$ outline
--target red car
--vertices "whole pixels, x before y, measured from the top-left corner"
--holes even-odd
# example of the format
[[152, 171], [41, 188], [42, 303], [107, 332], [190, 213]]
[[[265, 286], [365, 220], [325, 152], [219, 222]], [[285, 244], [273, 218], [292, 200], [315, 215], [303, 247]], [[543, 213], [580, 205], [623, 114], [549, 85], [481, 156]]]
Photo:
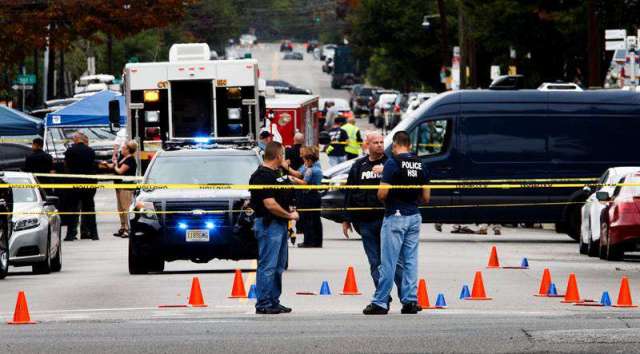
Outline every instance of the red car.
[[627, 176], [621, 180], [621, 184], [631, 184], [633, 185], [617, 186], [611, 196], [608, 192], [597, 192], [596, 197], [599, 201], [608, 203], [601, 215], [601, 228], [600, 248], [599, 255], [601, 259], [612, 260], [620, 259], [627, 252], [640, 250], [640, 173], [634, 173]]

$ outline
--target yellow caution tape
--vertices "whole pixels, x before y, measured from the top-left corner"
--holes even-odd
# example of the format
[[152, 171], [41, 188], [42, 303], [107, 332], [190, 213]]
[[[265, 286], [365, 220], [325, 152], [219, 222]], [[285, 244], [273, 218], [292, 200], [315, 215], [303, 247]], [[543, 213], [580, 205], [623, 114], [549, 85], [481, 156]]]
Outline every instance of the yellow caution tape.
[[[191, 214], [196, 215], [191, 211], [164, 211], [142, 210], [136, 210], [134, 211], [105, 211], [85, 212], [43, 211], [37, 212], [31, 211], [9, 212], [0, 212], [0, 215], [58, 215], [62, 216], [67, 215], [108, 215], [131, 214], [159, 215], [184, 214]], [[438, 209], [461, 208], [480, 208], [485, 207], [489, 208], [504, 207], [546, 206], [576, 205], [585, 203], [583, 202], [542, 202], [540, 203], [515, 203], [493, 204], [466, 204], [460, 205], [420, 206], [419, 209]], [[351, 207], [347, 208], [297, 208], [296, 211], [301, 212], [323, 212], [369, 211], [384, 210], [384, 207]], [[221, 210], [203, 210], [197, 209], [197, 215], [221, 215], [222, 214], [247, 212], [243, 209]]]
[[[238, 184], [232, 185], [220, 184], [134, 184], [116, 183], [112, 184], [58, 183], [41, 183], [39, 184], [0, 184], [0, 188], [18, 188], [73, 189], [187, 189], [210, 190], [259, 190], [272, 189], [279, 190], [284, 189], [307, 190], [346, 189], [363, 189], [367, 190], [388, 189], [435, 189], [439, 190], [462, 189], [536, 189], [559, 188], [581, 188], [587, 186], [583, 183], [514, 183], [492, 184], [436, 184], [414, 185], [302, 185], [252, 185]], [[591, 186], [640, 186], [640, 183], [624, 183], [622, 184], [591, 184]]]

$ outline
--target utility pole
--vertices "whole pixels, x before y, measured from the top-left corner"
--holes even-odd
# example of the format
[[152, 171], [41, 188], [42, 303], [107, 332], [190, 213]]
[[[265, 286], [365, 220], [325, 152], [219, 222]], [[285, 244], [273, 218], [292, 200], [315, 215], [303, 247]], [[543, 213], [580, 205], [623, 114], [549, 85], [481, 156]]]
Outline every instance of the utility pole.
[[601, 53], [598, 21], [594, 4], [594, 0], [587, 0], [588, 23], [587, 44], [588, 68], [588, 87], [602, 87], [601, 70]]
[[444, 0], [437, 0], [438, 12], [440, 16], [441, 24], [441, 40], [442, 62], [443, 66], [448, 67], [451, 63], [448, 40], [448, 26], [445, 7], [444, 4]]

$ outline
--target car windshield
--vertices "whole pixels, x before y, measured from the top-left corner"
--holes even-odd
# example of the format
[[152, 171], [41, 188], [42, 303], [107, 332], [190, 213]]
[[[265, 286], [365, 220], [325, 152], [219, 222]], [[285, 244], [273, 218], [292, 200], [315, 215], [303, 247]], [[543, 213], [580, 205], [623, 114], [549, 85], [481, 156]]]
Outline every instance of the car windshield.
[[[14, 203], [32, 203], [37, 201], [36, 192], [34, 188], [12, 188]], [[8, 177], [6, 179], [8, 183], [13, 184], [31, 184], [33, 183], [30, 179], [22, 177]]]
[[153, 164], [148, 173], [145, 183], [154, 184], [173, 184], [178, 183], [182, 184], [186, 183], [201, 184], [248, 184], [251, 174], [256, 170], [260, 163], [258, 157], [249, 155], [243, 156], [234, 155], [228, 156], [217, 155], [213, 156], [159, 156]]
[[359, 92], [358, 91], [358, 96], [372, 96], [373, 94], [373, 90], [370, 88], [361, 88]]

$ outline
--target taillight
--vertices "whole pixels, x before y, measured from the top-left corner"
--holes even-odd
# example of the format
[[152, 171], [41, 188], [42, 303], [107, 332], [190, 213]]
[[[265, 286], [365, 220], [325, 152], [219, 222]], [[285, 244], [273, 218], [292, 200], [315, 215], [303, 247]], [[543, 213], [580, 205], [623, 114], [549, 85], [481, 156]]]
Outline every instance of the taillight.
[[399, 113], [400, 111], [400, 106], [396, 104], [394, 107], [394, 112]]

